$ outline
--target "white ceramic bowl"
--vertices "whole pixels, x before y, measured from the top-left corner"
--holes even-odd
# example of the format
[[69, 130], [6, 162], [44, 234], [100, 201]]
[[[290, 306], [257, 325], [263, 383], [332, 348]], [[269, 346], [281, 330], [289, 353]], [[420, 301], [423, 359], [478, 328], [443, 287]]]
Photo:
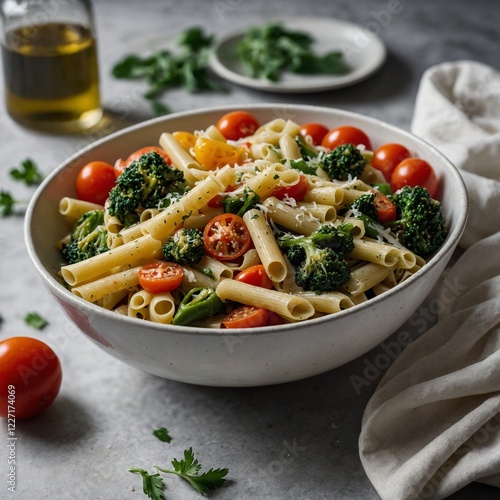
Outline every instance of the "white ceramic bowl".
[[[325, 372], [348, 362], [374, 348], [402, 325], [429, 294], [449, 260], [463, 231], [467, 215], [467, 195], [461, 176], [452, 164], [434, 148], [409, 133], [375, 119], [339, 110], [308, 106], [266, 104], [260, 105], [228, 106], [175, 114], [145, 122], [114, 134], [96, 142], [65, 161], [43, 182], [29, 205], [25, 221], [25, 238], [30, 257], [46, 287], [80, 330], [90, 339], [109, 354], [134, 367], [165, 378], [196, 384], [215, 386], [259, 386], [296, 380]], [[247, 330], [212, 330], [190, 327], [165, 326], [116, 314], [82, 300], [66, 289], [57, 277], [61, 260], [54, 244], [67, 233], [66, 223], [58, 213], [58, 203], [62, 196], [75, 196], [75, 179], [81, 166], [92, 160], [114, 161], [143, 146], [156, 144], [162, 131], [199, 130], [215, 123], [225, 113], [236, 108], [250, 110], [262, 123], [278, 117], [289, 118], [299, 123], [320, 122], [331, 128], [341, 125], [353, 125], [363, 129], [371, 139], [374, 147], [389, 142], [403, 143], [414, 153], [430, 162], [441, 180], [443, 209], [449, 226], [449, 234], [443, 246], [422, 270], [394, 289], [365, 303], [339, 313], [299, 323]]]

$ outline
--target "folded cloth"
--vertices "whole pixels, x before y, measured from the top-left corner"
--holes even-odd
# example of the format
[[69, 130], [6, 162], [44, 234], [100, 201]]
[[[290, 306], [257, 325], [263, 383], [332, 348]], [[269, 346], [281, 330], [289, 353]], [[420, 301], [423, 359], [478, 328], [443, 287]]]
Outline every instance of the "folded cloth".
[[[437, 147], [450, 158], [461, 171], [468, 191], [470, 206], [469, 220], [460, 244], [466, 251], [446, 273], [446, 284], [437, 292], [435, 307], [440, 313], [438, 322], [404, 350], [387, 371], [365, 409], [359, 441], [360, 458], [368, 476], [383, 500], [436, 499], [444, 498], [475, 480], [500, 487], [500, 98], [500, 74], [487, 66], [472, 61], [458, 61], [429, 68], [423, 75], [416, 100], [412, 131]], [[450, 283], [456, 288], [451, 300], [449, 291]]]

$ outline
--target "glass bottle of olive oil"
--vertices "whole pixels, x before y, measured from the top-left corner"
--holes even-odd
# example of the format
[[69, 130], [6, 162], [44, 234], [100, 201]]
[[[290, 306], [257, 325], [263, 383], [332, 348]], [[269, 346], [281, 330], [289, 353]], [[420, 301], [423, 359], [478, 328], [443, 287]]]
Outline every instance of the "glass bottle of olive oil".
[[[37, 17], [45, 21], [37, 24], [29, 23], [9, 29], [3, 33], [1, 48], [4, 74], [6, 107], [8, 112], [13, 119], [27, 127], [55, 133], [80, 132], [93, 126], [100, 120], [102, 113], [100, 101], [98, 68], [95, 39], [90, 25], [85, 26], [81, 15], [77, 16], [76, 22], [59, 21], [56, 15], [54, 20], [48, 15]], [[40, 2], [34, 2], [40, 9]]]

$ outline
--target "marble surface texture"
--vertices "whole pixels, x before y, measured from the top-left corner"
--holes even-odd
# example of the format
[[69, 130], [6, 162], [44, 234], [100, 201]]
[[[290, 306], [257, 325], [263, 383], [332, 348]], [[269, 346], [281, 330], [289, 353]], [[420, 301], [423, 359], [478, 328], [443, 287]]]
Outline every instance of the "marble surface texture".
[[[64, 376], [61, 393], [52, 407], [37, 418], [17, 422], [17, 493], [7, 491], [6, 423], [0, 422], [0, 498], [142, 500], [140, 478], [126, 471], [130, 466], [150, 469], [153, 464], [166, 465], [191, 445], [204, 467], [230, 467], [228, 484], [211, 495], [218, 500], [280, 499], [379, 499], [359, 461], [357, 445], [363, 410], [387, 366], [380, 353], [398, 354], [397, 333], [367, 355], [333, 371], [305, 380], [277, 386], [244, 389], [210, 388], [186, 385], [150, 376], [114, 360], [81, 335], [46, 292], [29, 260], [24, 246], [22, 214], [0, 220], [0, 313], [4, 321], [0, 328], [0, 340], [15, 335], [37, 336], [53, 346], [62, 361]], [[351, 87], [316, 94], [276, 95], [232, 86], [229, 93], [187, 94], [179, 89], [163, 97], [175, 112], [220, 104], [274, 102], [315, 104], [361, 112], [409, 130], [419, 80], [425, 69], [440, 62], [462, 59], [475, 59], [499, 68], [500, 13], [497, 0], [456, 1], [366, 0], [271, 1], [211, 0], [159, 0], [131, 1], [95, 0], [102, 95], [108, 121], [106, 133], [152, 117], [148, 106], [138, 97], [139, 84], [112, 79], [109, 69], [117, 59], [130, 52], [146, 52], [165, 43], [182, 30], [197, 23], [217, 35], [237, 27], [285, 16], [316, 16], [350, 21], [378, 32], [389, 50], [386, 64], [369, 79]], [[12, 122], [0, 103], [0, 187], [23, 199], [30, 190], [10, 180], [7, 170], [29, 155], [47, 173], [75, 151], [103, 135], [103, 129], [76, 136], [57, 136], [29, 131]], [[499, 498], [498, 490], [475, 483], [450, 497], [455, 500]], [[166, 479], [168, 500], [200, 498], [188, 484], [174, 477]], [[23, 316], [34, 309], [51, 321], [41, 333], [25, 325]], [[151, 429], [165, 425], [174, 439], [168, 446], [151, 436]], [[416, 312], [432, 322], [432, 314], [425, 304]], [[403, 328], [415, 338], [423, 332], [404, 324]]]

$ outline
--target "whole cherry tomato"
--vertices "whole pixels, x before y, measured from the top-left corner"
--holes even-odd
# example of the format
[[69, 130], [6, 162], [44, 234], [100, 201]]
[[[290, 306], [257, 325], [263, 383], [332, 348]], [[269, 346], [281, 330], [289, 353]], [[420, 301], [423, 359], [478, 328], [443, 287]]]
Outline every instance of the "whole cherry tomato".
[[308, 123], [300, 126], [300, 134], [305, 137], [310, 136], [314, 145], [321, 145], [322, 141], [328, 132], [329, 131], [327, 127], [319, 123]]
[[30, 337], [11, 337], [0, 342], [0, 416], [7, 418], [27, 418], [37, 415], [49, 407], [57, 397], [61, 386], [62, 378], [62, 371], [59, 359], [55, 353], [48, 345], [41, 341]]
[[436, 197], [438, 190], [438, 180], [433, 168], [427, 161], [417, 158], [406, 158], [397, 165], [391, 176], [391, 187], [394, 192], [407, 185], [412, 187], [419, 186], [426, 188], [432, 198]]
[[356, 146], [363, 144], [368, 150], [372, 150], [371, 142], [367, 135], [359, 128], [352, 126], [340, 126], [329, 131], [323, 139], [321, 144], [322, 146], [331, 150], [342, 144], [353, 144]]
[[237, 140], [254, 134], [259, 127], [259, 123], [255, 117], [250, 113], [238, 110], [238, 111], [229, 112], [220, 118], [216, 126], [226, 140]]
[[98, 204], [103, 205], [108, 197], [109, 191], [114, 187], [116, 179], [115, 175], [114, 168], [111, 164], [101, 161], [92, 161], [84, 166], [77, 175], [76, 182], [76, 190], [78, 198], [82, 200]]
[[405, 159], [411, 156], [410, 151], [403, 145], [395, 143], [389, 143], [381, 146], [375, 150], [371, 162], [372, 166], [382, 172], [386, 180], [390, 182], [392, 173], [398, 164]]

